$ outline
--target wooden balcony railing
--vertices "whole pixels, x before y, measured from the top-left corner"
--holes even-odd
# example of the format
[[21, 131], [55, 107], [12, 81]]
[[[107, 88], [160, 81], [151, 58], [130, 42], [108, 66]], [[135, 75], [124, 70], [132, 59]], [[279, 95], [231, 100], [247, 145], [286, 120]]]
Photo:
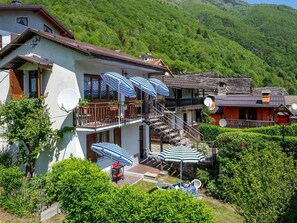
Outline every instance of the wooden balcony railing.
[[253, 120], [235, 119], [226, 119], [227, 123], [227, 126], [225, 127], [234, 128], [248, 128], [261, 127], [265, 127], [275, 125], [275, 122], [273, 121], [269, 121]]
[[116, 106], [112, 105], [108, 105], [105, 103], [90, 103], [88, 107], [84, 107], [80, 106], [75, 109], [75, 118], [74, 123], [77, 127], [88, 128], [95, 128], [122, 123], [126, 123], [135, 120], [140, 119], [145, 116], [144, 111], [145, 111], [144, 104], [139, 106], [132, 102], [130, 103], [124, 103], [120, 105]]

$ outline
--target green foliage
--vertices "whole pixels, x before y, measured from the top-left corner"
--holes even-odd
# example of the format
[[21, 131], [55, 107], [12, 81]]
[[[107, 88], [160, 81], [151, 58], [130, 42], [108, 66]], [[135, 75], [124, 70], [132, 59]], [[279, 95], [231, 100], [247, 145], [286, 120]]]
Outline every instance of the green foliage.
[[294, 192], [297, 189], [296, 172], [294, 165], [293, 159], [288, 158], [285, 153], [281, 152], [280, 148], [273, 145], [259, 150], [252, 147], [245, 148], [240, 155], [240, 159], [238, 162], [224, 166], [226, 169], [222, 177], [224, 181], [226, 196], [230, 202], [231, 202], [237, 207], [237, 211], [244, 217], [247, 222], [276, 222], [278, 218], [284, 215], [285, 211]]
[[24, 178], [24, 172], [20, 171], [21, 170], [17, 167], [6, 168], [6, 167], [0, 165], [0, 187], [2, 187], [3, 191], [2, 190], [1, 194], [6, 196], [11, 195], [15, 195], [17, 191], [21, 188]]
[[11, 167], [13, 163], [13, 161], [10, 153], [8, 152], [0, 152], [0, 165], [4, 165], [6, 167]]
[[130, 186], [124, 186], [123, 188], [115, 187], [112, 185], [107, 174], [103, 172], [94, 164], [86, 160], [72, 158], [58, 163], [54, 165], [52, 171], [49, 175], [54, 189], [54, 193], [60, 202], [61, 206], [66, 212], [66, 222], [161, 222], [194, 222], [212, 222], [212, 217], [209, 210], [207, 209], [202, 201], [190, 197], [186, 194], [179, 193], [174, 190], [163, 193], [158, 192], [149, 194]]
[[234, 204], [240, 214], [244, 217], [247, 222], [273, 222], [286, 216], [291, 215], [292, 212], [287, 210], [295, 203], [290, 203], [297, 189], [296, 170], [292, 156], [288, 157], [286, 153], [283, 153], [281, 147], [276, 143], [271, 140], [271, 136], [255, 133], [237, 132], [223, 133], [217, 137], [216, 143], [219, 151], [217, 159], [220, 165], [220, 173], [215, 181], [209, 184], [210, 188], [215, 195]]
[[204, 136], [204, 140], [207, 141], [215, 141], [218, 135], [219, 135], [225, 132], [233, 132], [238, 130], [236, 129], [224, 128], [214, 125], [206, 124], [202, 124], [198, 126], [198, 131]]
[[208, 106], [204, 106], [201, 111], [202, 124], [203, 123], [205, 123], [210, 124], [214, 122], [215, 121], [214, 118], [213, 118], [210, 116], [211, 112], [210, 108]]
[[99, 167], [87, 160], [83, 160], [78, 158], [71, 157], [71, 158], [66, 160], [55, 163], [52, 167], [52, 171], [48, 174], [46, 186], [46, 193], [48, 198], [48, 202], [57, 201], [60, 195], [62, 195], [62, 191], [65, 186], [68, 187], [62, 181], [69, 175], [73, 175], [77, 174], [81, 177], [86, 176], [85, 180], [92, 177], [96, 178], [96, 185], [99, 187], [109, 181], [109, 176], [101, 171], [100, 171]]
[[52, 123], [51, 123], [49, 114], [48, 109], [44, 102], [44, 98], [36, 99], [31, 99], [25, 97], [19, 100], [10, 100], [0, 107], [0, 125], [4, 130], [3, 134], [7, 139], [10, 144], [17, 142], [19, 142], [18, 161], [26, 166], [26, 174], [27, 178], [31, 178], [34, 171], [35, 165], [35, 161], [42, 150], [48, 147], [50, 147], [56, 136], [56, 133], [51, 128]]
[[179, 190], [173, 190], [165, 191], [157, 190], [150, 194], [149, 199], [147, 210], [146, 210], [144, 222], [213, 222], [213, 218], [211, 214], [209, 209], [207, 208], [202, 200], [189, 197], [187, 194], [183, 193]]

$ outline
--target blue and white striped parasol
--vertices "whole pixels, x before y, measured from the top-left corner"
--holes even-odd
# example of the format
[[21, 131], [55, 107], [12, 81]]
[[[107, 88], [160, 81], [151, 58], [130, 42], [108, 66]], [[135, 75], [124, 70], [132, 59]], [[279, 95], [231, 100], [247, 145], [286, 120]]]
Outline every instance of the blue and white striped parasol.
[[153, 86], [148, 80], [144, 78], [139, 76], [134, 76], [136, 77], [130, 77], [129, 79], [135, 87], [139, 88], [142, 91], [154, 97], [158, 96], [157, 95], [157, 94], [154, 87]]
[[203, 160], [205, 160], [205, 156], [203, 154], [196, 151], [191, 148], [184, 146], [177, 146], [170, 148], [159, 154], [158, 156], [161, 160], [173, 162], [180, 162], [180, 179], [182, 182], [182, 163], [197, 163]]
[[169, 90], [167, 86], [161, 81], [155, 78], [149, 78], [148, 80], [154, 87], [157, 93], [158, 93], [164, 96], [169, 96]]
[[104, 82], [113, 90], [117, 91], [122, 94], [126, 96], [126, 97], [135, 98], [136, 96], [133, 85], [130, 80], [120, 74], [119, 74], [115, 72], [108, 72], [101, 74], [101, 76]]
[[101, 142], [103, 143], [96, 143], [92, 144], [91, 149], [95, 152], [100, 155], [108, 158], [112, 160], [113, 161], [121, 163], [122, 165], [131, 166], [132, 166], [133, 162], [133, 161], [130, 154], [125, 150], [119, 146], [115, 144], [111, 143]]

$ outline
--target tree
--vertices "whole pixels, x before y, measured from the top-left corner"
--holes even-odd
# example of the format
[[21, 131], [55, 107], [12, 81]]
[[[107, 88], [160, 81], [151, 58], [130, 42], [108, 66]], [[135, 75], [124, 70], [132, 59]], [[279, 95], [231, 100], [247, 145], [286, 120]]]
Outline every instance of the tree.
[[0, 125], [4, 131], [3, 132], [2, 137], [6, 138], [10, 144], [18, 142], [19, 146], [17, 154], [17, 160], [26, 167], [26, 180], [30, 179], [33, 175], [35, 168], [35, 162], [40, 152], [51, 145], [51, 143], [55, 140], [57, 135], [55, 131], [51, 129], [51, 123], [48, 109], [44, 102], [44, 98], [32, 99], [25, 97], [19, 100], [12, 100], [0, 105]]
[[228, 176], [221, 176], [224, 183], [226, 196], [235, 206], [238, 213], [244, 217], [247, 222], [277, 222], [281, 217], [286, 215], [287, 207], [288, 207], [296, 189], [296, 172], [293, 159], [282, 152], [280, 147], [273, 143], [262, 149], [257, 149], [252, 147], [243, 149], [241, 153], [238, 154], [239, 162], [230, 162], [225, 167], [228, 173]]
[[204, 106], [201, 111], [202, 124], [203, 123], [205, 123], [210, 124], [214, 122], [215, 121], [214, 118], [213, 118], [210, 116], [211, 112], [212, 112], [208, 106]]

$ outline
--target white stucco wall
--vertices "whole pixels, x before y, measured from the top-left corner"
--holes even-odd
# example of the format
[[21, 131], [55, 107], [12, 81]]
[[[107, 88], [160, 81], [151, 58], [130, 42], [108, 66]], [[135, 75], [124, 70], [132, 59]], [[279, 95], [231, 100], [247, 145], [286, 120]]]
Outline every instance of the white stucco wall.
[[[53, 123], [52, 128], [57, 129], [68, 126], [73, 126], [73, 112], [67, 113], [59, 108], [57, 102], [57, 98], [60, 92], [67, 88], [70, 88], [76, 91], [79, 97], [83, 97], [84, 81], [84, 74], [92, 74], [99, 75], [105, 72], [110, 71], [122, 73], [124, 66], [129, 76], [148, 76], [147, 71], [126, 65], [108, 61], [104, 61], [92, 58], [79, 52], [43, 38], [41, 38], [34, 47], [31, 44], [34, 39], [34, 37], [25, 44], [17, 48], [11, 53], [0, 61], [0, 66], [6, 63], [18, 55], [25, 55], [29, 53], [33, 53], [47, 59], [52, 61], [53, 65], [51, 69], [42, 69], [41, 80], [41, 94], [47, 96], [45, 101], [49, 108], [50, 116]], [[36, 163], [36, 173], [42, 173], [48, 171], [53, 163], [67, 158], [71, 155], [82, 158], [86, 158], [86, 135], [94, 133], [94, 129], [89, 131], [78, 131], [74, 133], [69, 133], [65, 134], [63, 141], [57, 143], [55, 151], [52, 151], [47, 149], [41, 153]], [[133, 157], [134, 164], [139, 163], [139, 125], [143, 123], [136, 123], [128, 125], [121, 126], [122, 132], [122, 147], [126, 149]], [[0, 100], [7, 100], [9, 91], [9, 79], [7, 71], [2, 71], [0, 74]], [[28, 86], [29, 82], [28, 73], [31, 70], [36, 70], [37, 66], [26, 62], [20, 69], [24, 70], [24, 93], [28, 95]], [[144, 139], [145, 144], [144, 148], [149, 147], [148, 127], [144, 126], [144, 131], [146, 135]], [[105, 161], [101, 163], [103, 168], [111, 165], [109, 161]], [[113, 140], [113, 131], [110, 131], [110, 136]]]
[[[1, 11], [0, 14], [1, 19], [0, 26], [0, 30], [4, 30], [11, 33], [20, 34], [26, 30], [26, 29], [31, 28], [38, 30], [44, 30], [44, 24], [48, 26], [48, 27], [52, 29], [53, 33], [58, 34], [59, 34], [58, 30], [54, 27], [47, 21], [38, 13], [34, 13], [33, 11], [20, 11], [14, 10], [16, 11]], [[17, 17], [28, 17], [28, 26], [25, 26], [17, 23], [16, 20]]]

